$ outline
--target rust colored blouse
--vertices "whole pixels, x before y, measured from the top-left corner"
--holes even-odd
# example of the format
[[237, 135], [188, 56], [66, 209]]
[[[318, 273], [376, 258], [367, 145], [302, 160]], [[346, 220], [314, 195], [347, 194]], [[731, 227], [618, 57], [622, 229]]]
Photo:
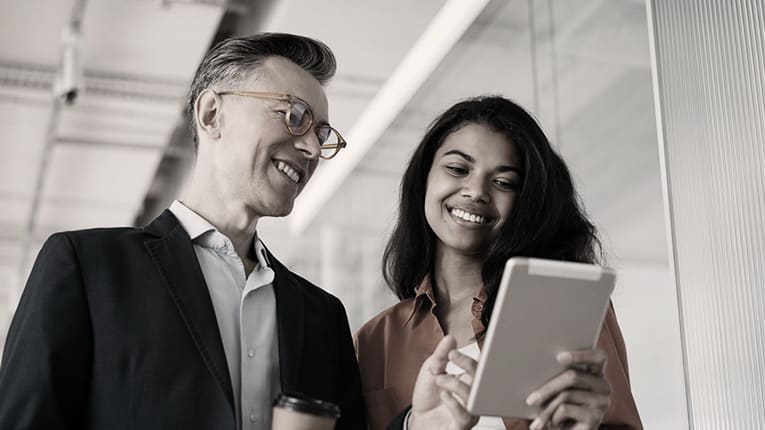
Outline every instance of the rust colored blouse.
[[[365, 324], [356, 334], [354, 339], [359, 364], [369, 426], [371, 430], [385, 429], [394, 417], [411, 404], [411, 398], [416, 377], [422, 364], [435, 348], [444, 333], [435, 315], [435, 300], [430, 281], [426, 279], [418, 289], [416, 297], [402, 301], [383, 311]], [[612, 389], [610, 406], [605, 416], [601, 429], [643, 429], [630, 388], [625, 346], [612, 306], [608, 308], [597, 346], [607, 352], [608, 358], [605, 376]], [[473, 300], [472, 309], [473, 317], [472, 324], [476, 339], [481, 343], [485, 330], [480, 318], [480, 314], [487, 295], [483, 292]], [[503, 418], [505, 425], [509, 430], [528, 430], [529, 420]]]

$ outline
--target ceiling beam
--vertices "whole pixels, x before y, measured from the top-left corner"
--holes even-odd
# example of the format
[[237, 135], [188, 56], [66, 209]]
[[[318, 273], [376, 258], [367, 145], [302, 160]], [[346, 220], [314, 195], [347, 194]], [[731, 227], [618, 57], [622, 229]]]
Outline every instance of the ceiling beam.
[[[184, 99], [188, 86], [187, 82], [148, 78], [91, 71], [85, 71], [84, 82], [85, 92], [96, 95], [130, 98], [161, 102], [178, 102]], [[57, 69], [32, 65], [4, 62], [0, 62], [0, 88], [23, 89], [28, 89], [44, 91], [51, 91], [57, 74]]]

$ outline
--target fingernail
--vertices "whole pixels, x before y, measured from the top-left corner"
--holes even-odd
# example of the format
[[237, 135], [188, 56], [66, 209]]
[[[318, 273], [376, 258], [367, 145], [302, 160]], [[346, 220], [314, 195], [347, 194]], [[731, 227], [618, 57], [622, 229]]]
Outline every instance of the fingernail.
[[532, 405], [538, 402], [538, 401], [540, 397], [537, 393], [533, 393], [527, 397], [526, 401], [527, 405], [531, 406]]
[[542, 427], [541, 419], [540, 421], [539, 418], [535, 418], [530, 425], [530, 430], [540, 430]]
[[567, 351], [562, 352], [558, 353], [557, 358], [558, 361], [571, 361], [573, 357], [571, 353]]

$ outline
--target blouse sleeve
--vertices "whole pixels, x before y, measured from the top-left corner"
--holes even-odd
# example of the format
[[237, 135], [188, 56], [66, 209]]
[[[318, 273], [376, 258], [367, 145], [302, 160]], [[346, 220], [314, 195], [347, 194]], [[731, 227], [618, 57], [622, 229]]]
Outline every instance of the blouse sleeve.
[[631, 390], [629, 378], [625, 344], [616, 317], [612, 304], [608, 309], [597, 345], [599, 349], [606, 351], [608, 358], [605, 372], [605, 376], [611, 387], [611, 399], [610, 406], [604, 418], [602, 429], [643, 429], [642, 425]]

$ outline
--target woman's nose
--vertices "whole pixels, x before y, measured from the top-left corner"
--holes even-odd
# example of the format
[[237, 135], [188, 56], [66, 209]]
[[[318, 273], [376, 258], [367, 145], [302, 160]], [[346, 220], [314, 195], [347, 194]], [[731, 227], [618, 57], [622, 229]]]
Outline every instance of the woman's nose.
[[485, 203], [489, 202], [489, 194], [487, 190], [487, 185], [484, 180], [477, 175], [469, 175], [463, 184], [461, 195], [473, 201], [479, 201]]

